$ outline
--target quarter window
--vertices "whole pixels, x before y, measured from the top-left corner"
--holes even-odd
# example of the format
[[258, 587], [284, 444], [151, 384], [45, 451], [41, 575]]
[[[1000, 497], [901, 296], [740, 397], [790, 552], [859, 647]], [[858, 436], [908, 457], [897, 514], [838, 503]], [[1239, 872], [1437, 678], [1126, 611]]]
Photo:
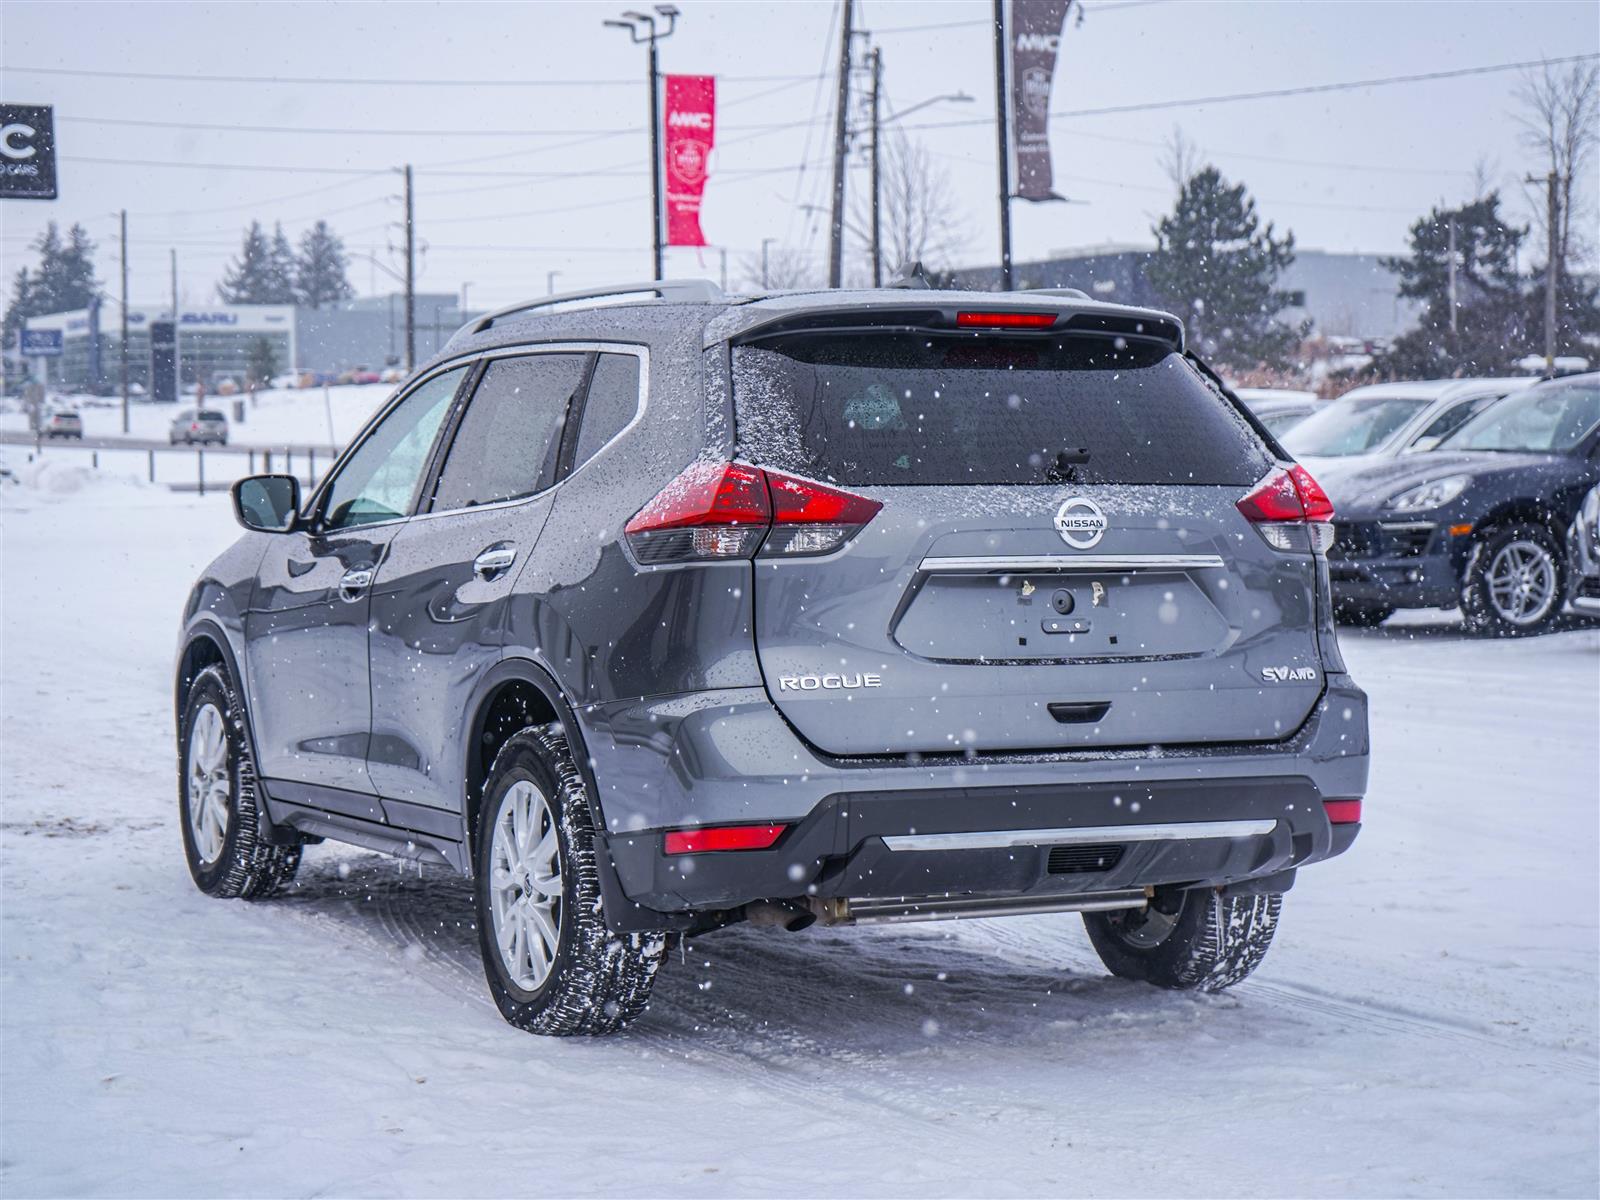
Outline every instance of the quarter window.
[[572, 398], [582, 385], [588, 358], [587, 354], [553, 353], [490, 360], [456, 431], [434, 493], [434, 511], [468, 507], [528, 496], [552, 483], [563, 428]]
[[324, 528], [338, 529], [395, 519], [408, 515], [443, 419], [466, 372], [464, 366], [435, 376], [418, 386], [384, 417], [347, 460], [329, 486], [324, 507]]
[[638, 410], [640, 398], [640, 359], [632, 354], [602, 353], [599, 357], [586, 397], [573, 468], [583, 464], [633, 420]]

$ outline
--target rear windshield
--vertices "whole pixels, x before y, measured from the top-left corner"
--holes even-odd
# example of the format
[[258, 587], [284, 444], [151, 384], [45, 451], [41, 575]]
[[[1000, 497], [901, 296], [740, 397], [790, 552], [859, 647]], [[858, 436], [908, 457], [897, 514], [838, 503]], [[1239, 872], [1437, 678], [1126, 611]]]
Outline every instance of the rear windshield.
[[735, 411], [740, 454], [752, 461], [826, 481], [862, 486], [963, 484], [1170, 483], [1248, 486], [1261, 478], [1272, 462], [1261, 440], [1222, 395], [1171, 349], [1098, 336], [1078, 336], [1057, 340], [888, 333], [888, 335], [804, 334], [734, 349]]
[[198, 419], [209, 421], [226, 421], [225, 415], [222, 412], [213, 410], [204, 410], [198, 413]]

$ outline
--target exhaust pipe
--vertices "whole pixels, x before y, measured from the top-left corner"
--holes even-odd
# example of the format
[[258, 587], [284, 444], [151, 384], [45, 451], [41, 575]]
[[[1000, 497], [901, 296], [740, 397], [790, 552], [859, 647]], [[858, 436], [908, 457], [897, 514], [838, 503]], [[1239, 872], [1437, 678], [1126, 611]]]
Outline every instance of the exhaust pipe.
[[1066, 912], [1089, 912], [1141, 908], [1147, 903], [1147, 891], [1140, 889], [1093, 894], [1010, 897], [959, 895], [929, 897], [812, 899], [809, 903], [819, 919], [826, 925], [891, 923]]
[[802, 904], [760, 901], [744, 905], [743, 913], [746, 920], [753, 925], [767, 927], [778, 927], [791, 932], [803, 930], [816, 922], [818, 916]]

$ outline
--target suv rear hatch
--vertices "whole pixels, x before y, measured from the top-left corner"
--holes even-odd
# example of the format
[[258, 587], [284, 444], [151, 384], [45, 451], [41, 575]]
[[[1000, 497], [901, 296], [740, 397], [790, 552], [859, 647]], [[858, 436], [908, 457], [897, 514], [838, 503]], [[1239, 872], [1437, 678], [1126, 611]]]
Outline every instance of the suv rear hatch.
[[757, 335], [732, 348], [738, 458], [770, 472], [826, 483], [882, 506], [842, 547], [822, 554], [783, 554], [770, 539], [754, 564], [754, 636], [767, 691], [784, 715], [813, 746], [832, 755], [969, 753], [1270, 741], [1287, 737], [1304, 722], [1323, 689], [1316, 629], [1316, 565], [1307, 540], [1289, 552], [1272, 547], [1238, 503], [1265, 479], [1285, 478], [1253, 428], [1168, 340], [1109, 332], [1066, 332], [1067, 316], [1026, 317], [1055, 327], [1030, 333], [981, 323], [1022, 314], [963, 314], [929, 328], [814, 329]]

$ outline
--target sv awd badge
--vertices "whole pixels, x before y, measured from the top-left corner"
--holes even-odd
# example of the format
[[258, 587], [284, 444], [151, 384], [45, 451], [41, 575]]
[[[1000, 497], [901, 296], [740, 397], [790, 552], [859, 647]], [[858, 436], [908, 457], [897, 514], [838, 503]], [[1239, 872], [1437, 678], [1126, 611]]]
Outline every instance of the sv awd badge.
[[1317, 669], [1310, 667], [1303, 667], [1293, 668], [1284, 666], [1262, 668], [1261, 675], [1266, 682], [1296, 682], [1315, 681], [1318, 677]]
[[803, 691], [818, 690], [843, 690], [883, 686], [881, 675], [874, 673], [779, 676], [780, 691], [797, 690]]

